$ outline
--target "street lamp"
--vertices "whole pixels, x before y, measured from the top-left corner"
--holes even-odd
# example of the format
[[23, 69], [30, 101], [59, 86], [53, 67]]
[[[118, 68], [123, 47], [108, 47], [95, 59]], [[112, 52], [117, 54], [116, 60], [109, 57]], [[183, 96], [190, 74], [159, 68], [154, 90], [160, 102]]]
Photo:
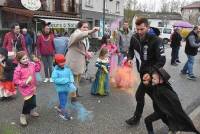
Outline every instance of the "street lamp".
[[[103, 0], [103, 36], [105, 32], [105, 6], [106, 2], [107, 1]], [[110, 0], [108, 1], [112, 1], [114, 0]]]

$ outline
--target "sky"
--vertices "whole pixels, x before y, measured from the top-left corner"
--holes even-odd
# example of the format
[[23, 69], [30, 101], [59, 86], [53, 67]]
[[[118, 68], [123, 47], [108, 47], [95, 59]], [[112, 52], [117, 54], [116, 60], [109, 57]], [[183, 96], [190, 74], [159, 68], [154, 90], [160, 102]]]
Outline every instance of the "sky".
[[[162, 1], [164, 0], [137, 0], [139, 4], [140, 2], [143, 6], [144, 2], [145, 4], [146, 2], [148, 7], [146, 8], [154, 11], [159, 11], [160, 10], [161, 2]], [[185, 0], [189, 3], [194, 2], [195, 1], [199, 1], [197, 0]], [[178, 0], [181, 1], [185, 1], [183, 0]], [[168, 0], [166, 1], [170, 1], [172, 0]]]

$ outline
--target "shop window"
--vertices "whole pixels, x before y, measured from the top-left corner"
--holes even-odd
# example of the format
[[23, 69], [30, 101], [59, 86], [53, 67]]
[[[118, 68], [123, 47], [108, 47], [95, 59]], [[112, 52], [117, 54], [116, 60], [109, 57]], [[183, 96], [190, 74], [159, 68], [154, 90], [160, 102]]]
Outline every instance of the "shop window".
[[98, 27], [100, 26], [100, 21], [99, 20], [95, 20], [95, 26]]

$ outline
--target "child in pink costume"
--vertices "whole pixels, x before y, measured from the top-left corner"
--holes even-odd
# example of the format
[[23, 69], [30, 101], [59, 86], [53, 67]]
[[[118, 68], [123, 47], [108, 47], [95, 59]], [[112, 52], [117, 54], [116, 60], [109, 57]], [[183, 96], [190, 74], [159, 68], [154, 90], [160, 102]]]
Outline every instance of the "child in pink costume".
[[111, 78], [112, 76], [116, 70], [118, 62], [118, 49], [116, 45], [112, 43], [109, 35], [104, 35], [102, 38], [101, 44], [102, 44], [101, 48], [107, 48], [109, 53], [109, 58], [110, 68], [109, 72], [110, 70], [110, 74]]
[[114, 82], [113, 80], [114, 86], [115, 86], [122, 89], [128, 89], [133, 87], [134, 85], [134, 83], [136, 79], [135, 74], [134, 76], [133, 66], [128, 65], [127, 61], [127, 57], [125, 57], [122, 62], [122, 66], [119, 66], [116, 71], [114, 77]]
[[39, 59], [36, 58], [36, 56], [33, 60], [34, 62], [29, 61], [28, 57], [26, 52], [22, 51], [21, 51], [17, 53], [16, 58], [18, 62], [18, 66], [15, 69], [13, 79], [14, 82], [17, 86], [19, 91], [23, 97], [24, 99], [24, 103], [22, 113], [20, 117], [20, 121], [21, 125], [27, 125], [26, 116], [28, 114], [32, 115], [31, 116], [37, 117], [40, 115], [35, 111], [34, 110], [36, 106], [36, 72], [39, 72], [41, 67]]

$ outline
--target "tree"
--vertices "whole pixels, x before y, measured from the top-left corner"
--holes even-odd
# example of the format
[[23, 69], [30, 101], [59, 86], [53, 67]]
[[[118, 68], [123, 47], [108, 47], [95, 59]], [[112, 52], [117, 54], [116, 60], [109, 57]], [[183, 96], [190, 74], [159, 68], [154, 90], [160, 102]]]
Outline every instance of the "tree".
[[168, 12], [169, 10], [169, 4], [168, 0], [161, 0], [161, 12]]

